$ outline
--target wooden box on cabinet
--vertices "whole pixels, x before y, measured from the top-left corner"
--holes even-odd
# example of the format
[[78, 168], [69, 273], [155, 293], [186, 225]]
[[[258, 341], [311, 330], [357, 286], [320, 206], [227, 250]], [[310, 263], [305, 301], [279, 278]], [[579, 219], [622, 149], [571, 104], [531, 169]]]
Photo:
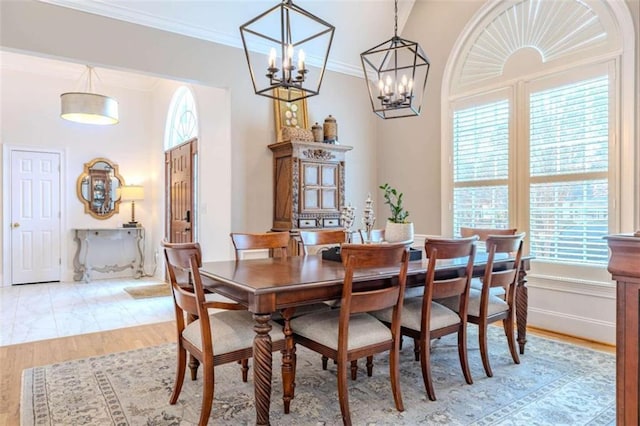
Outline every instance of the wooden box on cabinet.
[[616, 416], [618, 425], [640, 425], [640, 374], [639, 363], [640, 353], [639, 349], [640, 299], [640, 235], [613, 235], [606, 237], [611, 253], [608, 269], [613, 279], [617, 281], [616, 345]]
[[273, 230], [280, 231], [287, 230], [295, 232], [299, 229], [338, 227], [341, 209], [345, 204], [345, 153], [353, 148], [349, 146], [300, 141], [287, 141], [269, 145], [273, 155], [274, 193]]

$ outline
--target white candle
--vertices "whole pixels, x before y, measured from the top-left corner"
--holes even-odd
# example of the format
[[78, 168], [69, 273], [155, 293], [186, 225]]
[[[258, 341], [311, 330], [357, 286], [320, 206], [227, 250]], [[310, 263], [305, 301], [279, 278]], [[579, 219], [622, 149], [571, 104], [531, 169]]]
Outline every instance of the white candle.
[[301, 48], [298, 54], [298, 66], [299, 70], [304, 70], [305, 68], [305, 54], [303, 50]]
[[269, 59], [269, 63], [268, 61], [269, 68], [275, 68], [276, 58], [276, 49], [272, 47], [270, 50]]

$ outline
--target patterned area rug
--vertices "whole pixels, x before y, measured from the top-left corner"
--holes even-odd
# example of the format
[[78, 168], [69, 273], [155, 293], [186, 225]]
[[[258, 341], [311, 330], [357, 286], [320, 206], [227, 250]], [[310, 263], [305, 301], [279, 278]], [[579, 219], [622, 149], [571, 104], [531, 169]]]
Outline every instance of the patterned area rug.
[[143, 285], [139, 286], [125, 287], [124, 290], [126, 292], [135, 299], [140, 299], [158, 297], [171, 296], [171, 289], [168, 283], [161, 283], [159, 284]]
[[[367, 378], [362, 359], [358, 379], [348, 384], [353, 424], [361, 425], [615, 425], [615, 356], [531, 336], [519, 366], [512, 363], [501, 329], [490, 327], [491, 359], [494, 377], [485, 377], [477, 347], [477, 328], [469, 326], [470, 361], [474, 385], [465, 384], [458, 361], [456, 339], [448, 336], [434, 343], [432, 359], [437, 402], [428, 401], [424, 390], [419, 364], [413, 361], [413, 344], [406, 344], [401, 354], [401, 382], [405, 411], [401, 413], [395, 410], [388, 377], [388, 356], [376, 356], [373, 377]], [[22, 426], [39, 425], [191, 425], [197, 423], [201, 400], [201, 381], [192, 381], [187, 377], [178, 404], [168, 405], [175, 370], [175, 344], [160, 346], [23, 370], [21, 420]], [[322, 371], [319, 356], [298, 345], [296, 392], [289, 415], [283, 415], [282, 391], [279, 368], [280, 354], [274, 354], [274, 380], [271, 409], [271, 423], [275, 425], [341, 425], [335, 368], [330, 362], [328, 371]], [[243, 383], [239, 366], [234, 363], [216, 368], [215, 399], [209, 425], [246, 425], [255, 423], [253, 382]]]

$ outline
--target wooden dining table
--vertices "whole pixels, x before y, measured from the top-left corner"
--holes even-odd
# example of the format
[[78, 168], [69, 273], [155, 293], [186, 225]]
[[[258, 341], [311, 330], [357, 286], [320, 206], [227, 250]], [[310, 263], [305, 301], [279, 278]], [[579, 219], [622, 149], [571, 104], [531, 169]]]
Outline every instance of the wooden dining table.
[[[339, 300], [341, 296], [344, 268], [340, 262], [323, 259], [318, 255], [275, 258], [204, 262], [200, 270], [208, 290], [218, 293], [246, 306], [255, 319], [255, 336], [253, 346], [256, 425], [268, 425], [271, 396], [272, 372], [272, 343], [269, 334], [272, 313], [281, 312], [285, 322], [284, 331], [287, 343], [282, 355], [283, 400], [285, 413], [289, 413], [289, 405], [294, 396], [294, 365], [295, 347], [288, 323], [296, 308], [324, 301]], [[524, 257], [521, 262], [516, 304], [517, 338], [521, 354], [525, 352], [526, 332], [528, 297], [525, 278], [530, 258]], [[354, 278], [354, 287], [365, 288], [376, 288], [394, 277], [394, 272], [387, 269], [359, 271]], [[427, 263], [425, 258], [410, 262], [406, 287], [424, 286]], [[443, 277], [464, 270], [465, 262], [438, 262], [436, 274]], [[486, 253], [477, 253], [473, 276], [482, 277], [487, 260]], [[495, 260], [495, 267], [513, 262], [511, 258]]]

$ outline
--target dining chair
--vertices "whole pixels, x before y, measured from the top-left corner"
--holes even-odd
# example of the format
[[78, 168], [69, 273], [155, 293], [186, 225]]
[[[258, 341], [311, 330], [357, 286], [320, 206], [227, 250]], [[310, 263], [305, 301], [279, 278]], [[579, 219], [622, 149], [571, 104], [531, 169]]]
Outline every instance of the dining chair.
[[470, 237], [476, 235], [480, 241], [485, 241], [491, 235], [512, 235], [516, 234], [517, 230], [516, 228], [484, 228], [464, 227], [460, 227], [460, 236], [463, 238]]
[[[414, 339], [415, 358], [420, 361], [424, 384], [430, 400], [435, 401], [436, 397], [433, 386], [430, 362], [431, 340], [450, 334], [457, 333], [459, 358], [464, 377], [468, 385], [473, 383], [468, 363], [466, 339], [467, 309], [468, 297], [475, 256], [477, 235], [472, 237], [455, 239], [429, 238], [425, 239], [425, 251], [428, 263], [423, 296], [405, 299], [402, 316], [401, 333]], [[459, 262], [460, 268], [454, 275], [443, 277], [436, 277], [435, 270], [437, 262]], [[387, 324], [392, 324], [393, 312], [387, 309], [372, 314]], [[456, 311], [440, 304], [435, 299], [457, 297], [458, 305]]]
[[[345, 230], [322, 230], [318, 231], [304, 230], [300, 230], [299, 234], [303, 245], [304, 255], [315, 254], [319, 253], [323, 248], [332, 245], [340, 245], [346, 242]], [[357, 380], [357, 365], [358, 359], [351, 360], [351, 380]], [[333, 300], [324, 303], [331, 308], [338, 308], [341, 302]], [[323, 370], [327, 370], [328, 366], [328, 358], [322, 354], [321, 360]], [[368, 376], [372, 375], [373, 366], [371, 362], [367, 362], [367, 368]]]
[[287, 257], [290, 238], [290, 233], [286, 231], [283, 232], [249, 233], [240, 233], [236, 232], [230, 234], [234, 246], [236, 259], [241, 259], [243, 254], [249, 251], [269, 249], [271, 257]]
[[320, 231], [302, 230], [299, 231], [300, 238], [302, 242], [304, 255], [315, 254], [323, 248], [330, 245], [339, 245], [345, 242], [345, 231], [341, 230], [318, 230]]
[[[206, 300], [199, 268], [202, 264], [201, 249], [199, 243], [174, 243], [162, 242], [169, 277], [171, 285], [176, 317], [177, 337], [177, 365], [176, 376], [169, 404], [176, 404], [184, 381], [188, 353], [199, 361], [203, 368], [203, 390], [199, 426], [207, 425], [212, 406], [215, 380], [214, 367], [226, 363], [244, 360], [253, 356], [254, 324], [253, 315], [240, 304]], [[285, 344], [283, 331], [280, 325], [272, 323], [271, 337], [274, 351], [283, 349]], [[189, 284], [178, 282], [178, 271], [188, 271], [191, 278], [192, 289], [186, 288]], [[191, 322], [187, 323], [185, 316], [198, 317]], [[208, 309], [220, 309], [213, 314], [209, 314]]]
[[[488, 324], [502, 320], [504, 330], [511, 355], [514, 363], [519, 364], [520, 362], [516, 347], [514, 323], [516, 306], [516, 293], [525, 233], [513, 235], [489, 235], [486, 240], [486, 248], [488, 257], [485, 272], [481, 281], [482, 289], [470, 288], [469, 301], [467, 311], [467, 321], [477, 325], [479, 330], [479, 344], [483, 365], [488, 378], [493, 376], [489, 360], [487, 333]], [[506, 254], [514, 258], [514, 263], [495, 265], [495, 254]], [[456, 311], [457, 306], [451, 306], [451, 299], [442, 302]], [[497, 288], [501, 290], [497, 295], [491, 290]]]
[[[484, 243], [490, 235], [515, 235], [517, 231], [517, 228], [484, 228], [464, 227], [460, 227], [460, 237], [469, 237], [476, 235], [480, 241]], [[483, 286], [481, 278], [473, 278], [471, 282], [471, 288], [481, 290]], [[498, 296], [504, 294], [503, 289], [495, 287], [490, 290], [493, 296]]]
[[[230, 234], [235, 250], [235, 254], [236, 260], [241, 259], [244, 253], [251, 251], [269, 249], [271, 257], [287, 257], [290, 238], [290, 234], [287, 230], [286, 232], [246, 233], [232, 233]], [[290, 307], [287, 318], [291, 318], [315, 312], [324, 312], [328, 311], [332, 308], [323, 302], [297, 307], [294, 312]], [[290, 329], [288, 321], [281, 312], [276, 312], [271, 315], [273, 320], [282, 324], [287, 331]], [[248, 372], [249, 368], [247, 359], [239, 361], [242, 367], [242, 373], [243, 381], [247, 381]], [[288, 412], [288, 406], [284, 409]], [[295, 353], [294, 355], [294, 364], [295, 362]]]
[[[326, 313], [319, 313], [302, 316], [291, 320], [291, 326], [296, 344], [300, 344], [327, 357], [337, 361], [338, 396], [344, 425], [351, 425], [347, 380], [347, 365], [352, 361], [364, 357], [372, 357], [377, 353], [390, 351], [390, 378], [395, 405], [398, 411], [404, 411], [399, 380], [399, 360], [400, 324], [409, 257], [407, 245], [399, 244], [343, 244], [341, 250], [342, 260], [345, 270], [340, 308]], [[388, 269], [391, 274], [398, 270], [398, 280], [389, 280], [386, 288], [374, 290], [359, 287], [354, 281], [354, 274], [364, 269], [383, 269]], [[368, 312], [388, 308], [393, 311], [389, 328]]]

